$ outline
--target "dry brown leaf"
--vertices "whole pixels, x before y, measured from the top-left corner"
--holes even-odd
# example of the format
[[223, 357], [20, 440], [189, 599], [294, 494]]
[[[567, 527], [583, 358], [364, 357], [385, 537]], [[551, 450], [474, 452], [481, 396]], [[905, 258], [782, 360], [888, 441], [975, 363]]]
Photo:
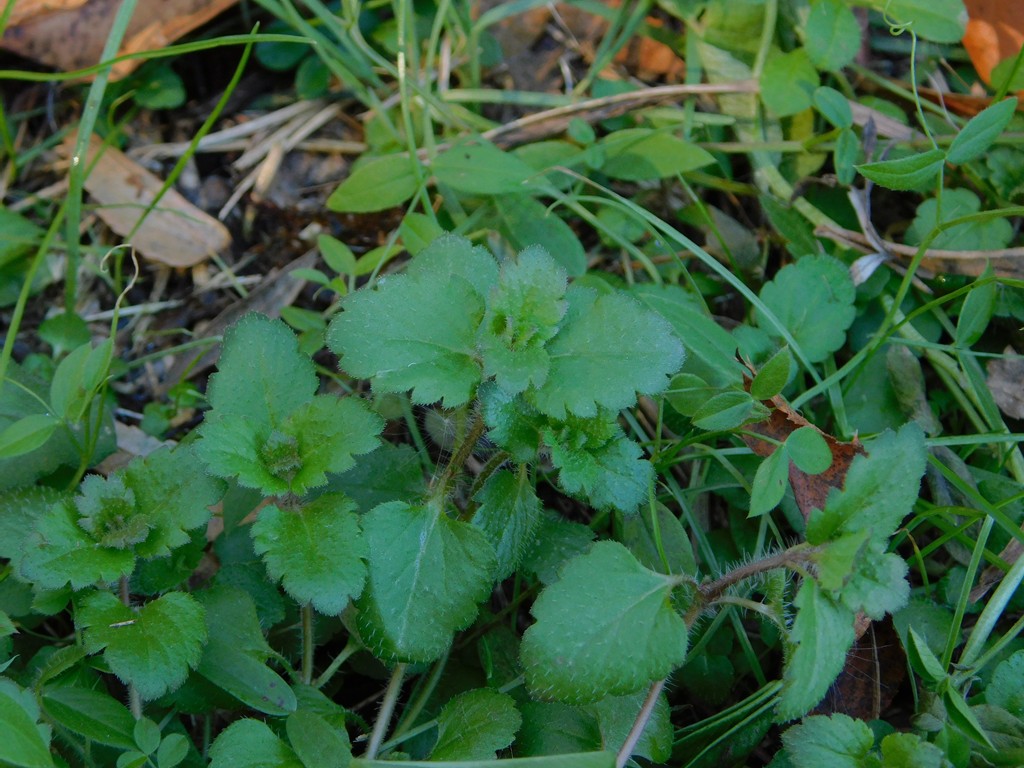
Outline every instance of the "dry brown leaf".
[[[16, 0], [13, 19], [0, 41], [0, 47], [63, 71], [82, 69], [98, 63], [106, 40], [122, 0]], [[239, 0], [139, 0], [119, 53], [126, 54], [163, 48], [235, 4]], [[139, 61], [129, 60], [115, 65], [110, 76], [114, 79], [124, 77], [138, 66]]]
[[980, 77], [987, 84], [991, 84], [991, 70], [1002, 61], [1017, 55], [1024, 43], [1024, 4], [1018, 0], [964, 0], [969, 18], [963, 39], [963, 43]]
[[[156, 208], [148, 214], [131, 239], [130, 244], [145, 258], [174, 267], [191, 267], [227, 249], [232, 239], [225, 225], [196, 207], [171, 188], [161, 199]], [[85, 189], [99, 206], [95, 212], [113, 231], [127, 237], [165, 183], [116, 149], [108, 147], [95, 159], [101, 144], [93, 135], [85, 160], [87, 171]], [[63, 149], [69, 157], [73, 151], [74, 137], [68, 137]]]
[[1018, 419], [1024, 419], [1024, 388], [1021, 383], [1024, 379], [1024, 358], [1011, 347], [1006, 347], [1003, 354], [1007, 357], [992, 359], [987, 365], [988, 379], [987, 383], [995, 401], [1002, 412], [1008, 416]]
[[[789, 477], [797, 505], [805, 520], [815, 508], [822, 509], [831, 489], [842, 487], [847, 471], [855, 456], [865, 453], [860, 441], [843, 442], [817, 428], [798, 413], [779, 395], [763, 403], [772, 410], [769, 419], [748, 426], [747, 430], [764, 436], [774, 441], [783, 442], [796, 429], [808, 426], [818, 431], [826, 441], [832, 453], [833, 458], [831, 466], [823, 473], [816, 475], [807, 475], [790, 462]], [[775, 442], [770, 442], [745, 435], [743, 439], [755, 454], [766, 457], [772, 454], [777, 447]], [[746, 381], [748, 387], [750, 382], [749, 377]]]

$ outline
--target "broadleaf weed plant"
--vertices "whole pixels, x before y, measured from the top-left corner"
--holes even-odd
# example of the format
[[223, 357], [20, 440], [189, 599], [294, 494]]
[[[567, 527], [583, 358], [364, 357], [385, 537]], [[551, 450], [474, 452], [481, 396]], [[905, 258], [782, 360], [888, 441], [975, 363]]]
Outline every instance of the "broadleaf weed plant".
[[[52, 354], [13, 355], [39, 267], [66, 228], [69, 270], [79, 265], [80, 177], [45, 232], [25, 216], [0, 209], [15, 235], [0, 254], [22, 270], [0, 277], [19, 281], [0, 365], [0, 763], [19, 766], [337, 766], [518, 764], [572, 768], [636, 765], [1017, 765], [1024, 751], [1019, 608], [1022, 456], [991, 385], [986, 336], [1003, 319], [1021, 320], [1020, 282], [1002, 253], [1015, 239], [1012, 179], [984, 161], [994, 151], [1024, 167], [1005, 134], [1020, 127], [1013, 98], [996, 102], [940, 137], [935, 107], [902, 90], [926, 139], [899, 142], [880, 160], [850, 106], [853, 53], [837, 43], [859, 3], [817, 0], [803, 16], [772, 2], [729, 14], [726, 1], [658, 4], [682, 29], [689, 66], [719, 93], [714, 114], [686, 105], [637, 106], [627, 117], [563, 120], [554, 136], [516, 146], [514, 129], [489, 120], [479, 58], [493, 27], [520, 9], [500, 6], [474, 17], [445, 2], [428, 18], [416, 5], [259, 1], [292, 35], [251, 35], [231, 42], [310, 43], [302, 88], [322, 92], [327, 72], [369, 111], [367, 152], [324, 203], [335, 212], [361, 215], [402, 205], [402, 219], [385, 243], [358, 254], [338, 236], [319, 235], [324, 268], [301, 273], [329, 298], [318, 309], [283, 307], [280, 320], [251, 311], [226, 328], [201, 424], [173, 442], [115, 465], [115, 382], [126, 370], [115, 349], [121, 300], [99, 345], [76, 312], [78, 286], [68, 278], [65, 311], [37, 330]], [[949, 44], [949, 25], [911, 3], [889, 3], [885, 16], [917, 65], [917, 35]], [[871, 202], [920, 195], [901, 244], [884, 241], [871, 224]], [[776, 266], [716, 194], [749, 196], [782, 257]], [[944, 271], [967, 240], [991, 258], [937, 290], [921, 283], [922, 267]], [[606, 64], [646, 16], [622, 4], [595, 59]], [[851, 203], [795, 190], [827, 161]], [[443, 48], [464, 64], [465, 87], [445, 92], [431, 79]], [[905, 672], [904, 699], [915, 717], [898, 730], [880, 718]], [[688, 199], [678, 223], [652, 211], [667, 188]], [[102, 76], [89, 86], [82, 129], [88, 137], [106, 86]], [[582, 94], [517, 94], [526, 103], [568, 107]], [[583, 88], [610, 88], [597, 64], [579, 79]], [[877, 254], [858, 259], [853, 221]], [[882, 663], [886, 631], [898, 660]], [[880, 267], [902, 256], [902, 272]]]

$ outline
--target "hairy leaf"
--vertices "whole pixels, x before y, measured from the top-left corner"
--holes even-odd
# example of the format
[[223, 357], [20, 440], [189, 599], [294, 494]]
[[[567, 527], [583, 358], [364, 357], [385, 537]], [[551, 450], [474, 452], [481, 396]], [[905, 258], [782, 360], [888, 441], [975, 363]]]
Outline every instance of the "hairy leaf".
[[345, 298], [343, 312], [332, 321], [327, 334], [328, 345], [341, 356], [340, 366], [352, 376], [372, 379], [374, 388], [382, 392], [402, 392], [411, 389], [414, 402], [429, 403], [442, 400], [446, 408], [461, 405], [470, 400], [481, 377], [481, 367], [476, 358], [476, 333], [484, 313], [483, 299], [470, 283], [458, 276], [436, 272], [420, 276], [402, 275], [382, 279], [376, 289], [358, 291]]
[[340, 399], [330, 396], [318, 396], [294, 410], [281, 430], [294, 438], [301, 464], [290, 480], [290, 490], [298, 496], [310, 488], [323, 485], [327, 481], [326, 472], [337, 473], [346, 471], [354, 465], [354, 456], [370, 452], [379, 444], [378, 436], [383, 428], [383, 420], [369, 409], [363, 401], [351, 397]]
[[223, 730], [210, 747], [210, 768], [305, 768], [293, 750], [282, 740], [263, 722], [250, 719], [242, 719], [233, 723]]
[[300, 353], [296, 336], [283, 323], [251, 312], [243, 317], [226, 332], [217, 372], [211, 378], [208, 390], [208, 398], [216, 414], [223, 418], [234, 418], [269, 429], [279, 426], [290, 413], [313, 397], [319, 384], [311, 358]]
[[335, 727], [318, 713], [305, 709], [301, 709], [288, 716], [286, 728], [290, 744], [306, 768], [347, 768], [351, 762], [351, 744], [347, 733], [344, 728]]
[[362, 523], [368, 547], [368, 586], [357, 603], [359, 632], [369, 648], [378, 656], [409, 661], [430, 661], [437, 658], [450, 644], [453, 633], [468, 626], [476, 616], [477, 606], [490, 592], [496, 563], [493, 550], [481, 531], [470, 524], [451, 519], [435, 504], [414, 506], [403, 502], [393, 502], [378, 506], [363, 517]]
[[460, 694], [450, 700], [443, 708], [438, 716], [438, 740], [430, 756], [433, 761], [493, 760], [496, 756], [496, 752], [509, 746], [513, 741], [522, 721], [513, 699], [509, 695], [488, 689], [475, 689]]
[[797, 610], [790, 636], [792, 647], [783, 676], [783, 686], [777, 707], [778, 715], [785, 720], [802, 716], [822, 699], [844, 666], [846, 655], [854, 640], [854, 612], [837, 603], [812, 580], [807, 579], [802, 584], [794, 600], [794, 606]]
[[133, 733], [135, 721], [127, 707], [103, 691], [73, 686], [55, 686], [44, 689], [41, 704], [49, 716], [62, 726], [97, 743], [127, 749], [135, 748]]
[[924, 472], [926, 456], [923, 431], [912, 421], [895, 433], [887, 431], [867, 445], [868, 454], [855, 457], [846, 475], [843, 490], [832, 490], [823, 509], [814, 509], [808, 518], [807, 539], [811, 544], [819, 544], [847, 533], [868, 529], [875, 540], [886, 541], [905, 516], [910, 512], [919, 492], [919, 481]]
[[98, 592], [83, 599], [75, 621], [83, 631], [86, 649], [91, 653], [102, 651], [111, 669], [121, 680], [134, 686], [143, 699], [153, 699], [183, 684], [189, 669], [198, 665], [207, 634], [203, 607], [189, 595], [181, 592], [168, 593], [135, 611], [124, 605], [112, 593]]
[[874, 736], [867, 724], [843, 714], [835, 714], [831, 716], [813, 716], [805, 719], [802, 723], [789, 728], [782, 736], [787, 755], [795, 768], [862, 768], [874, 742]]
[[529, 688], [538, 697], [573, 703], [595, 702], [607, 695], [632, 694], [668, 674], [685, 660], [688, 630], [680, 617], [675, 614], [668, 599], [676, 580], [643, 568], [621, 543], [606, 541], [595, 544], [590, 551], [566, 564], [559, 581], [545, 589], [531, 608], [537, 622], [524, 633], [521, 655]]
[[81, 589], [96, 583], [112, 582], [131, 573], [136, 559], [133, 550], [100, 546], [79, 524], [79, 511], [71, 501], [62, 501], [54, 505], [37, 523], [35, 532], [26, 539], [26, 547], [21, 568], [23, 576], [41, 588], [56, 589], [70, 583], [73, 589]]
[[[583, 708], [596, 716], [601, 735], [601, 742], [606, 749], [620, 750], [636, 720], [648, 692], [644, 691], [630, 696], [609, 696]], [[670, 759], [673, 743], [673, 728], [668, 700], [663, 692], [657, 700], [642, 734], [632, 751], [632, 756], [644, 757], [654, 763], [664, 763]]]
[[262, 556], [272, 578], [282, 582], [286, 592], [300, 603], [310, 603], [319, 611], [326, 614], [339, 614], [350, 601], [361, 593], [366, 577], [365, 557], [367, 552], [352, 501], [340, 494], [326, 494], [296, 510], [284, 511], [273, 505], [263, 508], [251, 529], [256, 552]]
[[498, 385], [510, 393], [522, 392], [529, 386], [541, 386], [548, 375], [549, 357], [543, 345], [558, 332], [558, 325], [566, 311], [564, 296], [567, 284], [567, 274], [541, 246], [534, 246], [523, 251], [512, 261], [507, 261], [502, 267], [498, 283], [490, 295], [481, 331], [481, 341], [485, 375], [496, 377]]
[[636, 301], [622, 294], [598, 295], [590, 289], [572, 287], [567, 294], [569, 307], [563, 327], [547, 346], [551, 362], [549, 374], [543, 386], [531, 391], [531, 399], [540, 411], [556, 418], [564, 418], [567, 412], [581, 416], [595, 416], [600, 406], [616, 411], [635, 404], [637, 392], [656, 395], [668, 386], [669, 378], [682, 364], [684, 356], [683, 348], [664, 319], [640, 306]]
[[569, 443], [561, 442], [553, 430], [545, 430], [545, 441], [551, 448], [552, 463], [559, 471], [559, 484], [568, 494], [583, 498], [598, 509], [614, 508], [630, 514], [647, 498], [649, 486], [655, 474], [652, 465], [642, 457], [643, 452], [638, 444], [622, 435], [601, 445], [576, 447]]
[[495, 551], [497, 560], [496, 580], [504, 580], [517, 569], [527, 549], [534, 540], [541, 521], [541, 505], [525, 466], [514, 472], [504, 470], [494, 473], [474, 499], [480, 503], [472, 522], [481, 529]]

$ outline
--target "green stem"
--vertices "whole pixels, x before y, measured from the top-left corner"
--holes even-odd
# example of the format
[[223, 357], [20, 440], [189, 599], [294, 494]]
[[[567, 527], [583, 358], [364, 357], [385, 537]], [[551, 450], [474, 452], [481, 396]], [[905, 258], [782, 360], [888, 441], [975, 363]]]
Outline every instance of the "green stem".
[[338, 655], [325, 670], [316, 680], [313, 684], [315, 688], [323, 688], [340, 668], [344, 662], [363, 647], [354, 637], [351, 637], [346, 645]]
[[403, 679], [407, 666], [404, 662], [396, 665], [382, 701], [380, 710], [373, 729], [364, 758], [371, 761], [376, 758], [385, 735], [400, 693]]
[[450, 647], [434, 664], [431, 674], [426, 680], [409, 707], [405, 711], [394, 732], [391, 741], [396, 741], [405, 735], [421, 713], [435, 690], [445, 668], [450, 652]]
[[727, 589], [751, 577], [767, 571], [782, 568], [794, 569], [809, 563], [812, 555], [819, 550], [803, 542], [772, 556], [740, 565], [711, 582], [699, 586], [700, 599], [696, 600], [687, 617], [687, 623], [691, 625], [690, 614], [695, 621], [701, 610], [721, 597]]
[[312, 681], [314, 648], [313, 627], [313, 610], [310, 603], [305, 603], [301, 609], [302, 631], [303, 646], [302, 659], [302, 669], [301, 678], [304, 685], [311, 685]]
[[503, 465], [511, 459], [511, 455], [505, 451], [498, 451], [485, 463], [478, 476], [474, 479], [466, 498], [473, 499], [489, 478], [492, 475]]

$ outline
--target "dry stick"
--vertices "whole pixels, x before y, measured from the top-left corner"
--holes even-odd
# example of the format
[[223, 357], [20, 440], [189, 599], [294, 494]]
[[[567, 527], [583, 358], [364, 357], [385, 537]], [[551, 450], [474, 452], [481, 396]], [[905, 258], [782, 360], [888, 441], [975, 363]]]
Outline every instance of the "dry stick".
[[[578, 117], [594, 122], [650, 104], [697, 95], [711, 95], [727, 93], [756, 93], [760, 88], [755, 80], [721, 84], [702, 84], [662, 86], [586, 100], [578, 103], [537, 112], [482, 133], [483, 138], [498, 144], [509, 145], [516, 144], [525, 138], [516, 136], [517, 132], [524, 132], [535, 126], [542, 126], [541, 135], [550, 135], [562, 131], [570, 119]], [[537, 134], [528, 134], [525, 139], [535, 139]]]

